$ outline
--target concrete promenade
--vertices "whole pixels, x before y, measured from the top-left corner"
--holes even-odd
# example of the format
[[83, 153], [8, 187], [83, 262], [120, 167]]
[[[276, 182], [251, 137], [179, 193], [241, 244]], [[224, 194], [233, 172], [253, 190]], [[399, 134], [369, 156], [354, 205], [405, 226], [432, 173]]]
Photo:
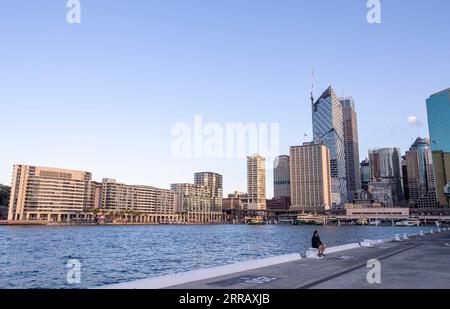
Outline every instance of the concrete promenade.
[[[333, 252], [326, 255], [325, 259], [307, 259], [296, 254], [235, 264], [222, 267], [194, 271], [182, 274], [178, 274], [103, 287], [109, 289], [151, 289], [158, 288], [181, 289], [336, 289], [340, 288], [351, 289], [397, 289], [401, 288], [438, 289], [450, 289], [450, 231], [443, 231], [421, 236], [414, 236], [402, 241], [392, 241], [372, 242], [372, 247], [364, 247], [354, 244], [357, 248], [345, 250], [347, 246], [330, 248]], [[377, 259], [381, 264], [381, 283], [369, 284], [366, 279], [368, 273], [371, 269], [367, 267], [367, 261]]]

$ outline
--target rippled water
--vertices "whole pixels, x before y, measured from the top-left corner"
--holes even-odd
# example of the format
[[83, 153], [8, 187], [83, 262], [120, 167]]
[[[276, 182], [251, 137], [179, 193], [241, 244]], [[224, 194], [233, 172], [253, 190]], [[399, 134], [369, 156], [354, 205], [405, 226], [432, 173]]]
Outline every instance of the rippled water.
[[[309, 247], [312, 234], [315, 229], [319, 230], [322, 240], [329, 246], [361, 241], [365, 239], [382, 239], [392, 237], [397, 233], [418, 233], [421, 228], [415, 227], [383, 227], [331, 226], [327, 227], [271, 225], [259, 226], [233, 225], [185, 226], [163, 226], [110, 226], [88, 227], [22, 227], [0, 226], [0, 288], [90, 288], [110, 284], [130, 281], [183, 271], [228, 264], [238, 261], [305, 251]], [[66, 264], [69, 259], [80, 259], [82, 282], [78, 285], [68, 285], [66, 281]]]

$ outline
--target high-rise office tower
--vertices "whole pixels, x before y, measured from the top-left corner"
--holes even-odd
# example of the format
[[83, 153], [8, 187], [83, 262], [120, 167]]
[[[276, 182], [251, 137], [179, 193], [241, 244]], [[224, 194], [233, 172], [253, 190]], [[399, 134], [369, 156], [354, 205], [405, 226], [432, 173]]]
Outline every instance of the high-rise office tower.
[[402, 156], [402, 163], [401, 161], [402, 167], [403, 185], [404, 199], [407, 201], [409, 201], [410, 197], [409, 185], [408, 180], [408, 171], [407, 160], [406, 156]]
[[248, 210], [266, 210], [266, 191], [265, 158], [261, 156], [257, 155], [247, 157], [247, 177], [248, 199]]
[[430, 134], [430, 142], [433, 153], [433, 160], [436, 185], [436, 192], [439, 205], [447, 207], [450, 207], [449, 196], [448, 198], [449, 192], [444, 190], [449, 190], [450, 186], [450, 104], [450, 88], [449, 88], [434, 94], [426, 101], [428, 118], [428, 122]]
[[371, 180], [371, 170], [369, 161], [367, 158], [360, 163], [361, 183], [361, 189], [365, 191], [369, 190], [368, 189], [369, 184]]
[[389, 187], [391, 197], [386, 194], [386, 201], [378, 201], [386, 204], [390, 206], [397, 206], [403, 199], [403, 181], [401, 160], [401, 153], [399, 148], [381, 148], [377, 149], [369, 150], [369, 158], [371, 170], [371, 176], [372, 180], [371, 183], [372, 187]]
[[199, 172], [194, 174], [194, 184], [199, 185], [206, 186], [212, 199], [212, 211], [216, 211], [220, 212], [222, 210], [223, 194], [223, 176], [219, 174], [211, 172]]
[[331, 208], [332, 201], [331, 192], [331, 181], [330, 152], [324, 144], [306, 143], [302, 146], [296, 146], [290, 147], [290, 161], [291, 183], [291, 200], [292, 204], [291, 209], [304, 211], [327, 210]]
[[357, 191], [361, 190], [361, 177], [360, 173], [359, 150], [358, 128], [357, 123], [357, 115], [354, 101], [352, 97], [339, 98], [343, 109], [344, 133], [345, 151], [346, 163], [348, 200], [351, 202], [354, 200], [355, 194]]
[[435, 178], [433, 167], [432, 156], [429, 139], [417, 138], [411, 147], [406, 153], [407, 179], [409, 194], [409, 201], [411, 206], [421, 208], [436, 207], [437, 205]]
[[282, 155], [274, 158], [274, 170], [273, 168], [274, 174], [274, 198], [286, 197], [290, 197], [290, 157], [287, 155]]
[[330, 86], [320, 97], [316, 102], [312, 97], [313, 130], [314, 142], [323, 143], [330, 151], [330, 160], [332, 183], [332, 203], [334, 208], [343, 208], [347, 198], [347, 175], [346, 168], [345, 145], [343, 113], [343, 108], [333, 88]]
[[450, 207], [450, 197], [449, 193], [450, 185], [450, 152], [437, 151], [433, 151], [433, 161], [435, 177], [437, 198], [440, 206], [445, 207]]
[[426, 101], [431, 144], [432, 151], [439, 151], [450, 152], [450, 88], [447, 89], [439, 92], [430, 96], [430, 98]]

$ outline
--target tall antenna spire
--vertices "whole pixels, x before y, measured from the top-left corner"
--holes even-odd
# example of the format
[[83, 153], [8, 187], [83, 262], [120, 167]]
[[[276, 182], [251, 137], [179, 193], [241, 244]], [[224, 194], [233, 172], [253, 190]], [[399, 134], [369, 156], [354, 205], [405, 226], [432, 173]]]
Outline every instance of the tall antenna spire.
[[313, 107], [314, 103], [314, 80], [315, 78], [314, 73], [314, 69], [312, 69], [311, 84], [311, 104]]

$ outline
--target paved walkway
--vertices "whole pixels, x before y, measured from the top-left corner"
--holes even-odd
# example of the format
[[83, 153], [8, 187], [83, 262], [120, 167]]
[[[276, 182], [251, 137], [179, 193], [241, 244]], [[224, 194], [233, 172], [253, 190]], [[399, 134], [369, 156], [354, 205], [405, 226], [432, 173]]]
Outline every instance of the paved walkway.
[[[429, 288], [436, 289], [450, 288], [450, 232], [443, 232], [420, 237], [418, 236], [408, 240], [399, 242], [390, 242], [329, 254], [323, 260], [297, 259], [288, 262], [206, 279], [187, 283], [169, 286], [173, 289], [308, 289], [334, 289], [338, 288], [363, 289]], [[367, 266], [367, 262], [372, 259], [378, 259], [381, 264], [381, 284], [369, 284], [366, 278], [370, 270]], [[137, 286], [130, 283], [110, 287], [114, 288], [146, 288], [144, 280]]]

